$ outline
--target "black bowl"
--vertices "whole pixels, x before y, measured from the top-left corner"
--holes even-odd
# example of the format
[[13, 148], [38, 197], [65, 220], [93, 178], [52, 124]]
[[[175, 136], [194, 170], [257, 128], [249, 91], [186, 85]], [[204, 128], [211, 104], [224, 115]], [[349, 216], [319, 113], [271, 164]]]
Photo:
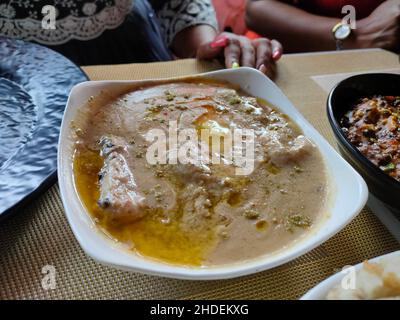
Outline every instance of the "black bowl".
[[352, 108], [361, 98], [377, 95], [400, 95], [400, 75], [394, 74], [377, 73], [375, 74], [363, 74], [350, 77], [337, 84], [331, 91], [328, 97], [327, 108], [329, 121], [337, 140], [340, 152], [343, 156], [363, 177], [368, 185], [370, 192], [390, 208], [398, 214], [400, 211], [400, 182], [386, 174], [369, 160], [354, 146], [349, 142], [341, 128], [340, 121], [346, 112]]

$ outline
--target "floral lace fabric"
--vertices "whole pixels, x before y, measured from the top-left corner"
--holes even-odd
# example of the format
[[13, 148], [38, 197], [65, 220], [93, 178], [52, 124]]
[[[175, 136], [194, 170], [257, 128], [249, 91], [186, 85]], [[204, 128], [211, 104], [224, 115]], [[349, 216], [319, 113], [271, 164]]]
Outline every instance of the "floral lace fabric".
[[215, 12], [210, 0], [172, 0], [166, 2], [162, 8], [157, 13], [164, 36], [167, 44], [170, 45], [176, 34], [188, 27], [201, 24], [208, 24], [217, 30], [218, 26]]
[[[6, 1], [0, 0], [0, 34], [7, 36], [41, 43], [47, 45], [56, 45], [65, 43], [73, 39], [84, 41], [94, 39], [101, 35], [104, 30], [116, 28], [122, 24], [132, 8], [134, 0], [97, 0], [93, 1], [77, 0], [54, 0], [50, 1], [36, 0], [10, 0]], [[157, 15], [167, 43], [170, 44], [176, 33], [189, 26], [200, 24], [208, 24], [216, 27], [215, 13], [209, 0], [169, 0], [165, 1], [157, 1]], [[47, 5], [53, 5], [56, 9], [55, 29], [43, 28], [43, 22], [46, 12], [42, 13], [42, 8]]]

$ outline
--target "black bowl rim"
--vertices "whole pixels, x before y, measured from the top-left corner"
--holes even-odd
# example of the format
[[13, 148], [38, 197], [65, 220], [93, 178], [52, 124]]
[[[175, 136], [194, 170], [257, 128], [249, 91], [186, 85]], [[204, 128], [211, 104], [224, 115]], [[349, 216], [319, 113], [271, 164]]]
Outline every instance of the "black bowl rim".
[[332, 102], [332, 98], [335, 93], [337, 88], [341, 86], [345, 83], [351, 81], [358, 80], [362, 78], [374, 76], [385, 76], [399, 78], [400, 80], [400, 74], [390, 73], [365, 73], [363, 74], [355, 75], [347, 78], [341, 81], [334, 86], [330, 92], [328, 96], [327, 103], [328, 119], [332, 128], [334, 133], [344, 147], [355, 156], [358, 161], [374, 176], [382, 182], [394, 188], [400, 189], [400, 182], [383, 172], [379, 167], [374, 164], [365, 156], [359, 151], [357, 147], [352, 144], [347, 138], [344, 133], [339, 123], [334, 114], [333, 109]]

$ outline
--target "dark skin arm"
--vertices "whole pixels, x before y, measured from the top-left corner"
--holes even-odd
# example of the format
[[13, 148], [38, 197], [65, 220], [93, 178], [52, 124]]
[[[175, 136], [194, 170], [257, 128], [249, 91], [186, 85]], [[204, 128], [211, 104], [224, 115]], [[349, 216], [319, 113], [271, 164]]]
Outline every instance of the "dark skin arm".
[[180, 58], [187, 58], [196, 57], [197, 51], [200, 46], [206, 43], [212, 42], [216, 38], [217, 34], [216, 30], [212, 27], [208, 25], [199, 25], [184, 29], [176, 35], [172, 43], [171, 48], [175, 55]]
[[[288, 52], [316, 51], [331, 50], [335, 50], [335, 42], [332, 35], [331, 30], [340, 19], [321, 16], [311, 14], [303, 10], [277, 0], [260, 0], [256, 1], [249, 1], [247, 5], [246, 22], [249, 27], [262, 35], [276, 38], [280, 40]], [[344, 49], [375, 48], [382, 48], [395, 51], [399, 51], [400, 47], [400, 0], [386, 0], [372, 12], [370, 16], [357, 21], [357, 27], [353, 31], [351, 37], [344, 42]]]
[[335, 43], [332, 37], [331, 29], [340, 21], [339, 19], [320, 16], [312, 14], [288, 4], [274, 0], [263, 0], [261, 1], [248, 1], [246, 16], [246, 23], [249, 28], [260, 34], [279, 39], [283, 46], [287, 52], [316, 51], [331, 50], [335, 50]]

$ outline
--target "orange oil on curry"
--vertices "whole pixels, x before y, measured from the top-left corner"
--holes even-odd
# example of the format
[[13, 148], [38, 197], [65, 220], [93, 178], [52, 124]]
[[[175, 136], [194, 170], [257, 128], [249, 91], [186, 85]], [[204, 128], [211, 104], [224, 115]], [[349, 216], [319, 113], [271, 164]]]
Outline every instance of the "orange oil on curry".
[[214, 234], [211, 229], [209, 234], [200, 234], [185, 232], [181, 229], [179, 221], [172, 221], [168, 224], [164, 224], [156, 215], [148, 214], [142, 219], [136, 222], [124, 225], [116, 225], [110, 218], [110, 214], [100, 207], [97, 202], [100, 195], [98, 175], [103, 164], [103, 160], [97, 152], [86, 150], [76, 150], [73, 163], [75, 183], [82, 202], [85, 206], [96, 223], [108, 236], [126, 245], [132, 250], [140, 255], [173, 264], [192, 266], [201, 266], [203, 263], [207, 254], [215, 244]]

